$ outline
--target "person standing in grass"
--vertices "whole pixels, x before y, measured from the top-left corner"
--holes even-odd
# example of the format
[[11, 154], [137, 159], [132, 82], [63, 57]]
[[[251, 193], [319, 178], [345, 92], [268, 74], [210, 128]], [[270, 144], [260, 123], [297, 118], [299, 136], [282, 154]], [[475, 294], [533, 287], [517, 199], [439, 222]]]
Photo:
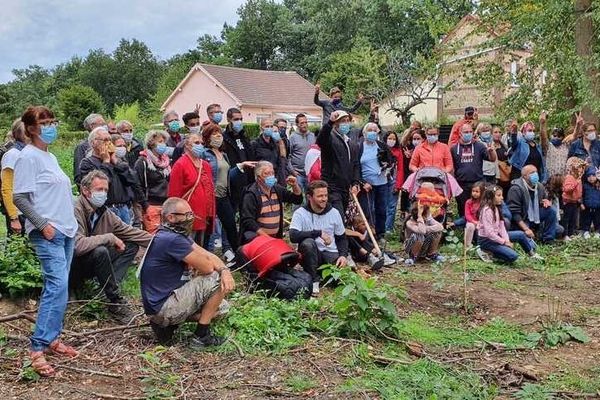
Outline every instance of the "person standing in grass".
[[582, 203], [583, 191], [583, 186], [582, 179], [586, 166], [586, 162], [576, 157], [572, 157], [567, 160], [567, 173], [564, 180], [562, 193], [563, 209], [563, 213], [564, 239], [568, 242], [575, 233], [579, 216], [579, 210]]
[[25, 217], [19, 211], [14, 204], [13, 200], [14, 172], [15, 164], [18, 159], [22, 149], [29, 143], [29, 139], [25, 133], [24, 125], [20, 118], [13, 122], [11, 132], [14, 139], [14, 145], [2, 156], [1, 167], [1, 187], [3, 210], [6, 219], [8, 235], [15, 234], [24, 234]]
[[70, 179], [61, 169], [55, 156], [48, 151], [48, 146], [55, 141], [58, 135], [57, 127], [58, 123], [52, 111], [42, 106], [28, 107], [21, 119], [24, 124], [26, 134], [32, 143], [24, 147], [15, 165], [13, 201], [27, 219], [25, 229], [40, 261], [43, 278], [43, 288], [38, 308], [36, 324], [31, 339], [30, 356], [32, 368], [40, 375], [45, 377], [54, 375], [55, 371], [45, 358], [46, 351], [60, 356], [73, 357], [79, 355], [75, 349], [59, 340], [68, 299], [68, 282], [69, 270], [74, 248], [74, 238], [78, 228], [74, 213]]

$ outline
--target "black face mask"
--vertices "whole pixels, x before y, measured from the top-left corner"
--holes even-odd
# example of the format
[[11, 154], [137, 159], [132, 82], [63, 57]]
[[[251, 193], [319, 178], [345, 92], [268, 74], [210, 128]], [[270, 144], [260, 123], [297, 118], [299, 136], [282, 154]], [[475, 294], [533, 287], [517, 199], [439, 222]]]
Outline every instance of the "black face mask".
[[193, 232], [193, 228], [194, 218], [192, 218], [181, 221], [174, 223], [165, 222], [161, 225], [166, 228], [176, 233], [182, 234], [186, 236], [190, 236]]

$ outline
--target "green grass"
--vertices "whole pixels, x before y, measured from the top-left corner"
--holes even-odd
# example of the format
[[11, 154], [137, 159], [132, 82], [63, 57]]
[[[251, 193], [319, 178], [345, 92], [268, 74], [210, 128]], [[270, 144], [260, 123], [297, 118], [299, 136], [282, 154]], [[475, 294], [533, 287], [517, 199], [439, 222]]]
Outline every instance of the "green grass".
[[555, 390], [564, 391], [570, 391], [586, 393], [595, 393], [600, 392], [600, 379], [598, 378], [600, 375], [600, 365], [587, 372], [587, 374], [580, 371], [571, 370], [563, 373], [549, 375], [544, 385]]
[[305, 392], [318, 386], [318, 385], [312, 377], [302, 374], [289, 375], [285, 380], [284, 383], [290, 391], [298, 393]]
[[517, 291], [521, 289], [523, 285], [521, 285], [511, 282], [500, 280], [492, 283], [493, 287], [498, 288], [496, 289], [501, 289], [513, 291]]
[[128, 269], [127, 273], [120, 286], [121, 288], [121, 293], [125, 296], [134, 299], [140, 298], [140, 285], [139, 280], [136, 276], [137, 265], [133, 265]]

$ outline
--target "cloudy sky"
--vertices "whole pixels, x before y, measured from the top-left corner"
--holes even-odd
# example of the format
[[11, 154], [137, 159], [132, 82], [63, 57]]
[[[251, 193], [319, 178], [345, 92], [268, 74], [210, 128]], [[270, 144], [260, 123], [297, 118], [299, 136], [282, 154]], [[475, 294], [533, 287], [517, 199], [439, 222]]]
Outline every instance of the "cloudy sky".
[[145, 42], [156, 55], [163, 59], [195, 47], [197, 38], [204, 34], [219, 34], [224, 22], [233, 24], [237, 21], [236, 10], [245, 0], [170, 0], [166, 1], [148, 0], [0, 0], [2, 19], [0, 23], [0, 84], [13, 80], [12, 69], [25, 67], [36, 64], [49, 68], [68, 60], [74, 55], [85, 56], [90, 49], [102, 48], [108, 52], [113, 52], [121, 38], [135, 38]]

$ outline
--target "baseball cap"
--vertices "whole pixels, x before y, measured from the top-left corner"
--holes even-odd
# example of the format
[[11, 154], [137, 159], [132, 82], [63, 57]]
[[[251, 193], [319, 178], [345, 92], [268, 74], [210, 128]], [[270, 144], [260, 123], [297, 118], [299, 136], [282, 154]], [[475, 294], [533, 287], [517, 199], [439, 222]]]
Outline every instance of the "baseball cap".
[[335, 111], [333, 112], [337, 112], [337, 116], [335, 120], [332, 121], [335, 122], [336, 122], [341, 119], [345, 117], [351, 117], [350, 114], [345, 111], [341, 110], [337, 110], [339, 111]]

